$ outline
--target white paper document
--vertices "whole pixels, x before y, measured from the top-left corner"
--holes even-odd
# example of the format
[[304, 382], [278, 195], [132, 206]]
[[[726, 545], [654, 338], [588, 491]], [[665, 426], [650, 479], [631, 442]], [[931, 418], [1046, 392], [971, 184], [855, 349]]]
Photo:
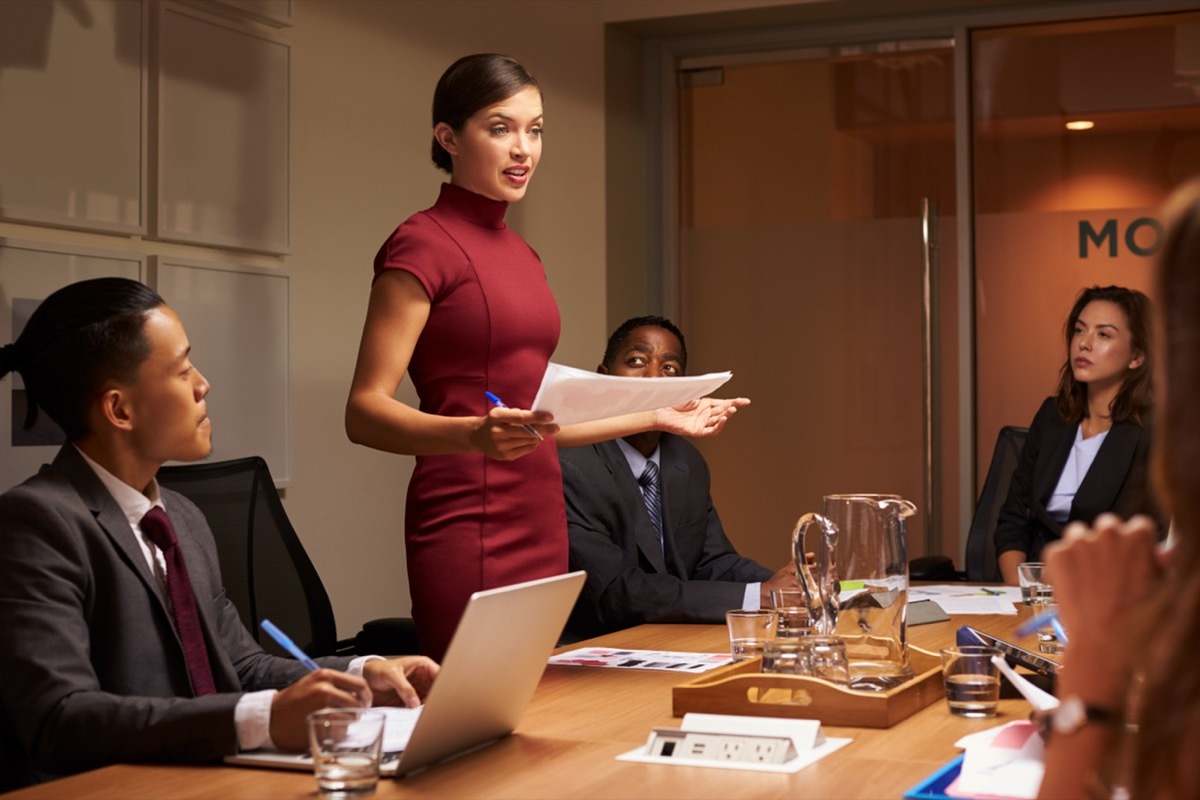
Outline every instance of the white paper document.
[[623, 649], [593, 647], [577, 649], [551, 656], [547, 662], [551, 665], [627, 669], [658, 670], [697, 673], [706, 672], [733, 662], [733, 657], [728, 653], [719, 654], [688, 652]]
[[955, 745], [966, 750], [959, 777], [945, 789], [948, 796], [963, 797], [1020, 798], [1031, 799], [1037, 796], [1044, 772], [1044, 744], [1033, 723], [1028, 721], [1016, 721], [968, 735], [959, 740]]
[[927, 599], [935, 601], [947, 614], [976, 614], [1015, 615], [1017, 611], [1014, 604], [1021, 601], [1020, 591], [1018, 587], [999, 586], [983, 586], [967, 584], [948, 584], [944, 585], [927, 585], [910, 587], [908, 593], [909, 602]]
[[732, 376], [731, 372], [712, 373], [696, 376], [685, 376], [666, 378], [647, 378], [612, 376], [552, 363], [548, 366], [531, 410], [552, 412], [556, 424], [567, 425], [678, 405], [706, 396], [728, 381]]
[[[407, 746], [424, 706], [414, 708], [379, 706], [372, 708], [386, 716], [382, 747], [381, 774], [395, 775], [400, 754]], [[259, 749], [225, 757], [225, 763], [237, 765], [311, 771], [313, 760], [310, 752], [283, 752], [273, 749]]]

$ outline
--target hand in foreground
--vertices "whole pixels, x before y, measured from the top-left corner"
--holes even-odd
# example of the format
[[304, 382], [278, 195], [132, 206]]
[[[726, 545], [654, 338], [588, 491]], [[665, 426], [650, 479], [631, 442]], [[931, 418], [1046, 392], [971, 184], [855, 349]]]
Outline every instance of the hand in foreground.
[[440, 669], [437, 663], [425, 656], [405, 656], [389, 659], [373, 659], [363, 663], [363, 676], [373, 693], [374, 704], [410, 707], [417, 707], [427, 695]]
[[727, 421], [741, 408], [750, 404], [749, 398], [718, 399], [705, 397], [678, 406], [663, 408], [656, 411], [655, 429], [665, 432], [688, 437], [703, 437], [715, 435], [721, 431]]
[[366, 681], [337, 670], [322, 668], [306, 675], [275, 695], [272, 701], [269, 724], [270, 737], [278, 749], [296, 751], [307, 749], [308, 743], [305, 718], [310, 712], [327, 707], [358, 707], [369, 706], [371, 702], [371, 691]]
[[470, 438], [475, 449], [494, 459], [501, 460], [514, 460], [533, 452], [541, 443], [544, 438], [558, 432], [559, 426], [553, 423], [553, 416], [546, 412], [536, 412], [510, 408], [494, 407], [480, 421], [479, 427], [472, 432]]
[[1072, 676], [1077, 680], [1087, 678], [1102, 694], [1123, 693], [1133, 666], [1130, 650], [1125, 644], [1131, 631], [1146, 613], [1146, 602], [1161, 579], [1162, 565], [1154, 522], [1141, 515], [1124, 523], [1113, 514], [1104, 514], [1096, 518], [1091, 529], [1079, 522], [1068, 525], [1060, 541], [1047, 546], [1045, 556], [1047, 578], [1053, 586], [1062, 624], [1070, 637], [1066, 659], [1069, 664], [1085, 664], [1088, 674]]

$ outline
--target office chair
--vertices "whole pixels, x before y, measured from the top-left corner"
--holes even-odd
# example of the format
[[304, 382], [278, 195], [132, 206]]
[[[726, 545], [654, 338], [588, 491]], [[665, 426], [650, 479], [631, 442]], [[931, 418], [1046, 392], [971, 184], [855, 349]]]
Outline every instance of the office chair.
[[225, 461], [162, 467], [156, 476], [160, 484], [187, 497], [204, 513], [215, 539], [225, 589], [250, 633], [267, 652], [288, 656], [258, 625], [264, 617], [275, 623], [311, 656], [372, 654], [393, 655], [418, 652], [412, 619], [393, 618], [368, 622], [356, 638], [338, 641], [333, 610], [326, 589], [288, 518], [264, 458], [255, 456]]
[[968, 532], [965, 556], [965, 571], [957, 571], [949, 557], [942, 555], [924, 556], [910, 561], [910, 579], [934, 581], [968, 581], [974, 583], [1002, 583], [994, 541], [994, 532], [998, 522], [998, 514], [1007, 497], [1012, 475], [1015, 471], [1028, 431], [1027, 427], [1003, 426], [999, 432], [985, 481]]
[[968, 534], [965, 557], [966, 579], [971, 582], [1002, 582], [994, 540], [994, 532], [997, 526], [999, 512], [1008, 496], [1011, 479], [1017, 467], [1028, 432], [1028, 428], [1004, 425], [999, 432], [992, 459]]

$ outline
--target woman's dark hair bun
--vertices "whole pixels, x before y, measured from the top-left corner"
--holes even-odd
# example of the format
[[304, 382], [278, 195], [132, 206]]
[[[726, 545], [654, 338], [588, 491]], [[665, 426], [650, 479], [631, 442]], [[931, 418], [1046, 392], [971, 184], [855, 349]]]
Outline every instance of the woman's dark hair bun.
[[17, 366], [16, 348], [14, 344], [9, 344], [0, 347], [0, 378], [1, 378], [16, 370]]

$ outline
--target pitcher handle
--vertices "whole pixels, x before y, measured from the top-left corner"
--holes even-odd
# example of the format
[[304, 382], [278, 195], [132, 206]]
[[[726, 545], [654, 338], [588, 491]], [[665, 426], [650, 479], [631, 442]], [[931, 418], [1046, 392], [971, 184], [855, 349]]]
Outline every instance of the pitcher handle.
[[[815, 513], [807, 513], [798, 520], [792, 535], [793, 558], [797, 576], [805, 596], [805, 600], [812, 624], [817, 632], [824, 635], [833, 635], [836, 629], [838, 609], [838, 580], [836, 570], [836, 544], [838, 532], [837, 526], [825, 517]], [[814, 548], [817, 555], [817, 574], [810, 568], [805, 557], [808, 530], [814, 525], [818, 526], [819, 547]]]

